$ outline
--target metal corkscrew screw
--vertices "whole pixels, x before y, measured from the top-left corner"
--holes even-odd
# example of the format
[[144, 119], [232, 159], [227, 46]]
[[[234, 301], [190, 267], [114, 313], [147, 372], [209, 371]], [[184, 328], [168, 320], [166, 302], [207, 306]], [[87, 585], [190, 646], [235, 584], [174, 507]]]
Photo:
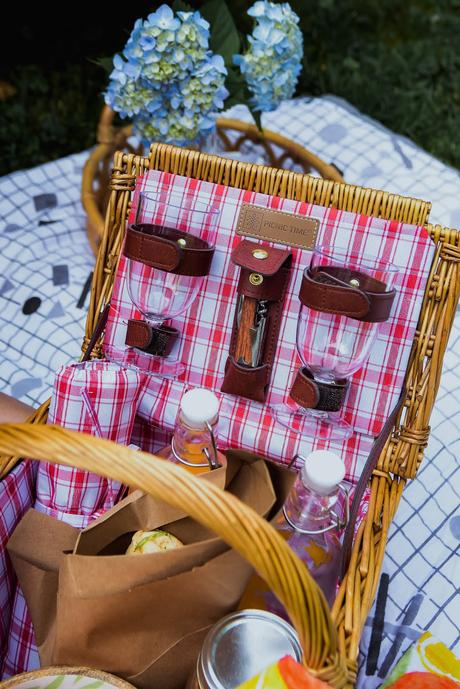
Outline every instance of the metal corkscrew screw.
[[239, 329], [237, 349], [237, 360], [238, 364], [253, 368], [260, 366], [262, 362], [268, 318], [268, 310], [269, 304], [268, 300], [258, 300], [240, 295], [237, 308], [237, 325]]
[[260, 300], [257, 305], [254, 323], [254, 325], [250, 332], [252, 344], [252, 349], [251, 366], [256, 367], [261, 365], [263, 356], [263, 352], [268, 316], [268, 300]]

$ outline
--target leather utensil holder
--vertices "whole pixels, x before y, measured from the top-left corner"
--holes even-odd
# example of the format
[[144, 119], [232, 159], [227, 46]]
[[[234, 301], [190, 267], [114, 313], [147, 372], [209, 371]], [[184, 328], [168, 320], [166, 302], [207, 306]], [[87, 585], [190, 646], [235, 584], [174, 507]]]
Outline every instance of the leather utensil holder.
[[236, 395], [264, 403], [267, 395], [279, 334], [283, 304], [289, 280], [292, 255], [288, 249], [275, 248], [243, 239], [234, 250], [232, 256], [233, 263], [240, 267], [240, 276], [237, 289], [238, 299], [236, 308], [228, 358], [226, 364], [224, 380], [221, 388], [222, 392]]

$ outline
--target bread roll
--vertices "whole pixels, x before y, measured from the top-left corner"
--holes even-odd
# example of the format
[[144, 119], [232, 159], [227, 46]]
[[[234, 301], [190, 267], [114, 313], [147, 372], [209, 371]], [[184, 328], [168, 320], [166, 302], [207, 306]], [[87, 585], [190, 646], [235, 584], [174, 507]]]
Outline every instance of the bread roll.
[[173, 535], [165, 531], [161, 530], [146, 531], [140, 530], [133, 535], [131, 543], [126, 552], [126, 554], [141, 554], [158, 552], [175, 549], [184, 545], [183, 543]]

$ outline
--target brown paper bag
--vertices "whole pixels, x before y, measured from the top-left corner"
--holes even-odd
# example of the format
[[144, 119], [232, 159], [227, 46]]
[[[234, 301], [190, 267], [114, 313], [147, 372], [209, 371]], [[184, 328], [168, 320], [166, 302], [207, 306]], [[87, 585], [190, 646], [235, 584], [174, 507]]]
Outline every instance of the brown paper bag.
[[[38, 517], [26, 515], [11, 539], [9, 548], [34, 621], [42, 664], [79, 664], [101, 668], [123, 676], [142, 689], [158, 686], [167, 689], [181, 688], [195, 661], [207, 630], [221, 617], [236, 607], [251, 573], [249, 565], [219, 539], [181, 512], [136, 491], [80, 533], [50, 518], [39, 515], [40, 520], [48, 519], [49, 538], [45, 539], [42, 521], [39, 542], [31, 535]], [[259, 514], [267, 515], [276, 499], [266, 463], [243, 464], [231, 459], [228, 490], [253, 507]], [[133, 530], [154, 528], [163, 526], [183, 540], [186, 545], [176, 551], [138, 556], [110, 554], [124, 552]], [[64, 555], [53, 547], [52, 531], [59, 533], [66, 550], [73, 538], [73, 553]], [[33, 568], [46, 573], [46, 582], [53, 585], [53, 591], [38, 587]], [[48, 608], [40, 605], [36, 598], [44, 592], [46, 601], [54, 601]], [[286, 496], [275, 495], [281, 501]]]
[[[81, 531], [71, 526], [30, 508], [24, 516], [8, 542], [8, 550], [23, 590], [34, 625], [35, 635], [42, 665], [49, 665], [53, 654], [56, 626], [56, 608], [58, 587], [59, 567], [66, 553], [72, 553], [79, 540]], [[200, 474], [200, 479], [209, 481], [222, 489], [234, 478], [242, 463], [235, 457], [226, 468], [220, 468], [211, 472]], [[157, 511], [163, 513], [166, 520], [174, 520], [186, 516], [183, 512], [176, 510], [163, 502], [151, 500]], [[119, 511], [119, 504], [92, 524], [87, 537], [90, 544], [92, 529], [101, 521], [106, 521], [110, 513]], [[144, 495], [138, 490], [137, 496]]]
[[72, 552], [78, 537], [78, 530], [70, 525], [30, 508], [21, 520], [9, 540], [7, 548], [29, 609], [34, 626], [36, 641], [41, 658], [50, 657], [54, 646], [59, 568], [66, 552]]

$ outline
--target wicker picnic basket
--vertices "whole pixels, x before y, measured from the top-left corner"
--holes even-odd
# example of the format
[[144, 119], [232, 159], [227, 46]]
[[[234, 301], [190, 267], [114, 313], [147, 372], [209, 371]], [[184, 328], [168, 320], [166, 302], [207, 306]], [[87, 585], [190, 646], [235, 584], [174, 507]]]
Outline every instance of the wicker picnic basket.
[[[376, 591], [389, 527], [406, 483], [416, 475], [429, 437], [429, 419], [439, 384], [443, 358], [460, 291], [460, 232], [428, 224], [429, 203], [380, 191], [343, 184], [307, 175], [243, 163], [159, 144], [153, 144], [148, 158], [120, 152], [115, 155], [105, 227], [95, 271], [83, 350], [93, 346], [100, 316], [110, 298], [132, 192], [138, 175], [149, 169], [161, 170], [219, 183], [383, 218], [424, 225], [435, 243], [436, 250], [406, 374], [405, 399], [372, 476], [369, 510], [356, 535], [350, 563], [331, 612], [320, 591], [303, 566], [269, 524], [255, 515], [235, 498], [197, 480], [176, 466], [104, 440], [42, 425], [46, 418], [47, 404], [42, 405], [28, 425], [0, 427], [0, 448], [3, 471], [10, 469], [21, 455], [68, 464], [102, 474], [147, 491], [185, 510], [196, 519], [212, 529], [250, 561], [284, 603], [297, 630], [303, 647], [305, 664], [314, 674], [338, 688], [354, 686], [360, 635]], [[100, 337], [92, 351], [92, 356], [101, 356]]]

